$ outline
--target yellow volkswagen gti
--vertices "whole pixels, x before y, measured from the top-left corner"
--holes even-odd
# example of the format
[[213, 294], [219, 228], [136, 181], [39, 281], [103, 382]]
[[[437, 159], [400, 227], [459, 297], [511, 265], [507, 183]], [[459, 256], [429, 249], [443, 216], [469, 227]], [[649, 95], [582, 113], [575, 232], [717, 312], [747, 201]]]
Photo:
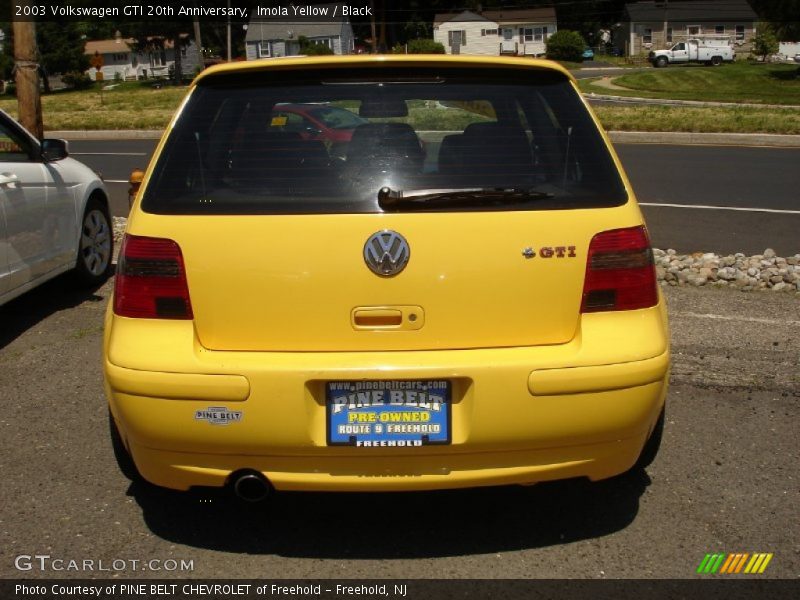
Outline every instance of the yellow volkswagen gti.
[[269, 60], [210, 68], [197, 78], [157, 149], [132, 208], [119, 259], [114, 295], [105, 320], [104, 367], [112, 437], [120, 466], [158, 485], [181, 490], [196, 486], [231, 486], [241, 498], [257, 500], [272, 490], [361, 491], [413, 490], [530, 483], [571, 477], [606, 478], [649, 464], [660, 446], [669, 363], [667, 322], [644, 221], [617, 157], [570, 75], [555, 63], [526, 59], [428, 56], [355, 56]]

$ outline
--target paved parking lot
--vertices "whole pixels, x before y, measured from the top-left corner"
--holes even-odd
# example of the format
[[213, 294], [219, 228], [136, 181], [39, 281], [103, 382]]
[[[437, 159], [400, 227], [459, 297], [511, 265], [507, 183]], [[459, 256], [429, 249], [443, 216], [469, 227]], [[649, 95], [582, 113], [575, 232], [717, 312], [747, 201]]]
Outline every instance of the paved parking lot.
[[117, 470], [109, 443], [100, 365], [103, 312], [111, 289], [109, 283], [92, 293], [74, 292], [62, 278], [0, 308], [0, 397], [0, 466], [3, 476], [0, 522], [0, 578], [110, 576], [108, 572], [17, 571], [15, 557], [45, 553], [54, 558], [103, 561], [192, 561], [192, 571], [151, 571], [142, 563], [128, 563], [121, 577], [146, 577], [371, 578], [376, 577], [691, 578], [707, 552], [774, 552], [764, 577], [796, 578], [800, 573], [800, 523], [798, 515], [798, 402], [800, 398], [800, 302], [796, 295], [668, 288], [674, 359], [663, 452], [648, 470], [594, 484], [576, 481], [533, 486], [406, 494], [281, 494], [264, 505], [244, 506], [224, 494], [180, 494], [128, 482]]

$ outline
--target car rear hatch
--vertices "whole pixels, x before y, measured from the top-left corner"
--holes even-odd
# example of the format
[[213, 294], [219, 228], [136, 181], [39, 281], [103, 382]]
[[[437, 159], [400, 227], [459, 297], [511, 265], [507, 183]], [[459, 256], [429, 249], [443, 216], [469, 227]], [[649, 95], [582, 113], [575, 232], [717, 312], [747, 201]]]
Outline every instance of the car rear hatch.
[[[627, 193], [607, 147], [571, 83], [562, 73], [541, 69], [514, 69], [514, 76], [470, 70], [467, 63], [412, 71], [399, 62], [389, 68], [283, 72], [280, 84], [268, 70], [237, 77], [228, 73], [199, 82], [149, 176], [140, 213], [133, 218], [131, 233], [174, 240], [182, 253], [195, 327], [200, 343], [208, 349], [246, 351], [369, 351], [458, 349], [559, 344], [573, 339], [578, 329], [589, 242], [598, 231], [640, 224], [639, 211], [627, 205]], [[348, 108], [371, 122], [356, 129], [343, 159], [321, 154], [325, 144], [302, 141], [271, 115], [271, 105], [318, 102]], [[394, 197], [404, 196], [405, 202], [380, 202], [382, 188]]]

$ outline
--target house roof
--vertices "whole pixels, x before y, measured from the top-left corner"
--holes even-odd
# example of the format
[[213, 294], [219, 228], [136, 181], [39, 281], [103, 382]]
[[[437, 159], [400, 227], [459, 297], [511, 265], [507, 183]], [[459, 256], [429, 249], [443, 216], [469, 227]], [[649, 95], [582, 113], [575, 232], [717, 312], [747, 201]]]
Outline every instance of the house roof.
[[435, 15], [433, 24], [437, 26], [445, 22], [474, 22], [483, 21], [487, 22], [490, 20], [470, 10], [466, 10], [459, 13], [440, 13]]
[[746, 0], [672, 0], [668, 2], [651, 0], [626, 4], [626, 11], [630, 21], [635, 22], [660, 21], [697, 22], [744, 21], [749, 22], [757, 21], [758, 17]]
[[[102, 54], [125, 53], [133, 51], [136, 41], [132, 38], [115, 37], [114, 39], [86, 41], [84, 51], [84, 55], [93, 55], [96, 53]], [[173, 48], [174, 44], [172, 40], [167, 40], [164, 44], [164, 49], [169, 49]], [[189, 37], [188, 33], [179, 34], [184, 40]], [[154, 39], [152, 37], [147, 39]]]
[[442, 13], [435, 15], [434, 22], [435, 27], [446, 22], [465, 22], [488, 21], [500, 24], [551, 22], [556, 22], [556, 12], [554, 7], [541, 7], [543, 8], [486, 10], [479, 13], [471, 11], [465, 11], [458, 13]]
[[[248, 25], [245, 42], [256, 42], [264, 40], [273, 40], [296, 39], [300, 36], [310, 37], [323, 37], [341, 35], [342, 23], [349, 23], [349, 18], [342, 16], [342, 10], [336, 10], [336, 17], [328, 16], [325, 21], [314, 22], [312, 17], [299, 17], [295, 22], [291, 21], [291, 17], [282, 16], [268, 17], [253, 17]], [[333, 7], [335, 4], [320, 4], [315, 7]], [[330, 14], [334, 14], [331, 9]]]
[[85, 45], [84, 54], [89, 55], [93, 55], [96, 53], [102, 54], [121, 53], [126, 53], [131, 51], [131, 46], [133, 43], [133, 39], [114, 38], [116, 39], [91, 41], [87, 41]]

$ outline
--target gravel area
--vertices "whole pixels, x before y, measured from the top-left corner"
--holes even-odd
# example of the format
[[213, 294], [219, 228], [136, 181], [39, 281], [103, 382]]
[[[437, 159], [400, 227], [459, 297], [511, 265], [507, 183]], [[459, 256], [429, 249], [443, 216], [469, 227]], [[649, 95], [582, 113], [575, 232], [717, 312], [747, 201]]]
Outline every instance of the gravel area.
[[[775, 251], [768, 248], [761, 254], [750, 256], [740, 253], [724, 256], [713, 253], [678, 254], [674, 249], [665, 250], [653, 249], [658, 280], [662, 286], [731, 287], [745, 291], [756, 290], [768, 290], [779, 292], [800, 293], [800, 253], [787, 257], [777, 257]], [[127, 222], [125, 217], [113, 217], [115, 247], [118, 248]]]
[[778, 292], [792, 292], [796, 293], [800, 291], [800, 253], [787, 257], [778, 257], [774, 250], [768, 248], [761, 254], [750, 256], [740, 253], [723, 256], [712, 253], [695, 253], [681, 256], [671, 249], [666, 250], [654, 249], [657, 276], [662, 285], [679, 286], [691, 286], [734, 287], [744, 291], [755, 290], [770, 290]]

